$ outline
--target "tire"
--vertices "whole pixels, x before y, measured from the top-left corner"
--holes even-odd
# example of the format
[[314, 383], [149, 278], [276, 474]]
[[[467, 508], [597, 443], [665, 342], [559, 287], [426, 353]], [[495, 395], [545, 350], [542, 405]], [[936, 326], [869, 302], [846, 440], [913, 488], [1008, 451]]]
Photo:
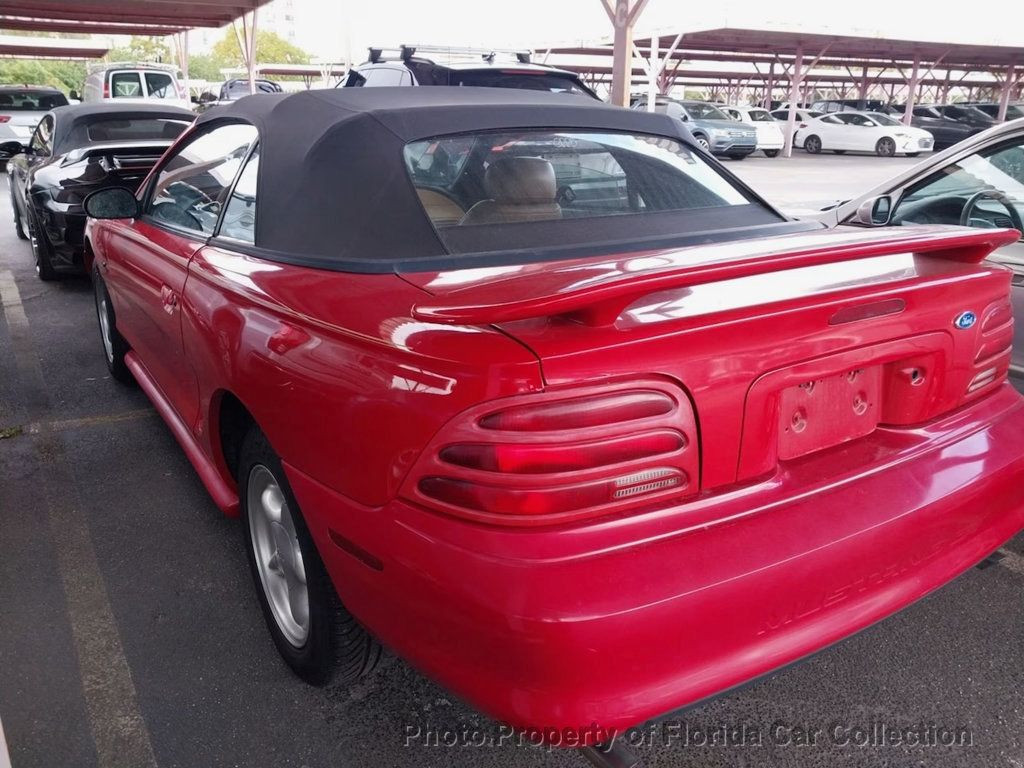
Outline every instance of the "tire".
[[775, 158], [780, 154], [780, 150], [776, 149], [771, 150], [764, 150], [764, 155], [769, 158]]
[[282, 658], [295, 673], [309, 684], [321, 686], [333, 681], [349, 685], [373, 669], [380, 659], [381, 646], [354, 618], [342, 604], [328, 575], [286, 479], [280, 460], [261, 431], [253, 425], [243, 440], [238, 470], [238, 481], [246, 551], [254, 584], [268, 630]]
[[30, 206], [27, 211], [28, 233], [37, 275], [40, 280], [47, 282], [59, 280], [60, 275], [52, 265], [50, 245], [48, 238], [38, 221], [37, 217]]
[[833, 150], [834, 154], [839, 155], [845, 155], [847, 152], [847, 150]]
[[10, 196], [16, 235], [20, 240], [28, 240], [28, 236], [24, 228], [20, 212], [16, 202], [15, 193], [13, 186], [10, 186]]
[[701, 134], [695, 134], [694, 137], [695, 142], [703, 149], [709, 153], [711, 152], [711, 146], [709, 141], [707, 137]]
[[896, 150], [896, 145], [894, 140], [888, 137], [882, 137], [876, 144], [875, 151], [878, 156], [883, 157], [894, 157]]
[[810, 154], [819, 154], [822, 149], [822, 144], [820, 138], [815, 135], [810, 135], [804, 140], [803, 147], [806, 152]]
[[134, 384], [134, 377], [123, 361], [130, 347], [116, 328], [116, 319], [108, 291], [98, 269], [94, 266], [92, 276], [94, 298], [104, 357], [108, 370], [115, 380], [124, 384]]

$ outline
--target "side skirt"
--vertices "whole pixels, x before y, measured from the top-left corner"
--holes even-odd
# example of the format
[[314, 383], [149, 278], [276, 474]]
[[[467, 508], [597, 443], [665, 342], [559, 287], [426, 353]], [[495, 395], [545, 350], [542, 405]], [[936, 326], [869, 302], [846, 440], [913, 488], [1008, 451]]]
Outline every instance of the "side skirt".
[[236, 490], [225, 482], [215, 466], [203, 451], [185, 424], [174, 410], [135, 353], [130, 350], [125, 356], [125, 364], [167, 425], [187, 456], [205, 487], [219, 509], [228, 516], [235, 517], [239, 516], [239, 500]]

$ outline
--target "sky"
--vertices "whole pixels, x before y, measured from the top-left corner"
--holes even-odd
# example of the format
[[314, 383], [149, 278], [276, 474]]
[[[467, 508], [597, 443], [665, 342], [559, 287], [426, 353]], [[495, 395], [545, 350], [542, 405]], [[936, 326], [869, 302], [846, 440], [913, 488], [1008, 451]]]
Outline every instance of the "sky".
[[[368, 45], [397, 45], [403, 43], [425, 43], [487, 47], [527, 47], [541, 50], [547, 44], [597, 40], [610, 34], [610, 24], [598, 0], [416, 0], [293, 0], [297, 41], [318, 59], [343, 61], [349, 44], [355, 61], [363, 61]], [[983, 13], [970, 13], [968, 5], [938, 0], [716, 0], [712, 3], [675, 0], [650, 0], [637, 26], [637, 32], [696, 30], [726, 26], [783, 29], [880, 36], [927, 41], [1015, 45], [1024, 45], [1024, 5], [1018, 0], [990, 0], [983, 5]]]

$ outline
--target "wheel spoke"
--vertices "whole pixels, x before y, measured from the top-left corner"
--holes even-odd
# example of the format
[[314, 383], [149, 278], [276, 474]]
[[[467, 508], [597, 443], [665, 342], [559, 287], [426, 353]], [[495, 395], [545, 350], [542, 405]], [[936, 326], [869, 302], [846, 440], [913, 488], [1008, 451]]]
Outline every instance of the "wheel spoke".
[[297, 647], [301, 646], [308, 636], [310, 616], [309, 599], [303, 556], [296, 534], [295, 522], [281, 487], [271, 471], [263, 465], [256, 465], [250, 472], [246, 491], [247, 511], [251, 541], [260, 578], [266, 599], [278, 628], [288, 641]]

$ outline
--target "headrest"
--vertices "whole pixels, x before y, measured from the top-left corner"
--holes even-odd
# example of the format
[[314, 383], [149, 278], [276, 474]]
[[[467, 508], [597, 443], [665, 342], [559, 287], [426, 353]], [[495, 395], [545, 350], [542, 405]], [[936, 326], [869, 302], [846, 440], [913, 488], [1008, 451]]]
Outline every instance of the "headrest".
[[485, 176], [485, 186], [488, 196], [497, 203], [514, 205], [521, 204], [550, 203], [556, 199], [556, 177], [552, 164], [543, 158], [533, 157], [503, 157], [491, 163], [487, 169]]

